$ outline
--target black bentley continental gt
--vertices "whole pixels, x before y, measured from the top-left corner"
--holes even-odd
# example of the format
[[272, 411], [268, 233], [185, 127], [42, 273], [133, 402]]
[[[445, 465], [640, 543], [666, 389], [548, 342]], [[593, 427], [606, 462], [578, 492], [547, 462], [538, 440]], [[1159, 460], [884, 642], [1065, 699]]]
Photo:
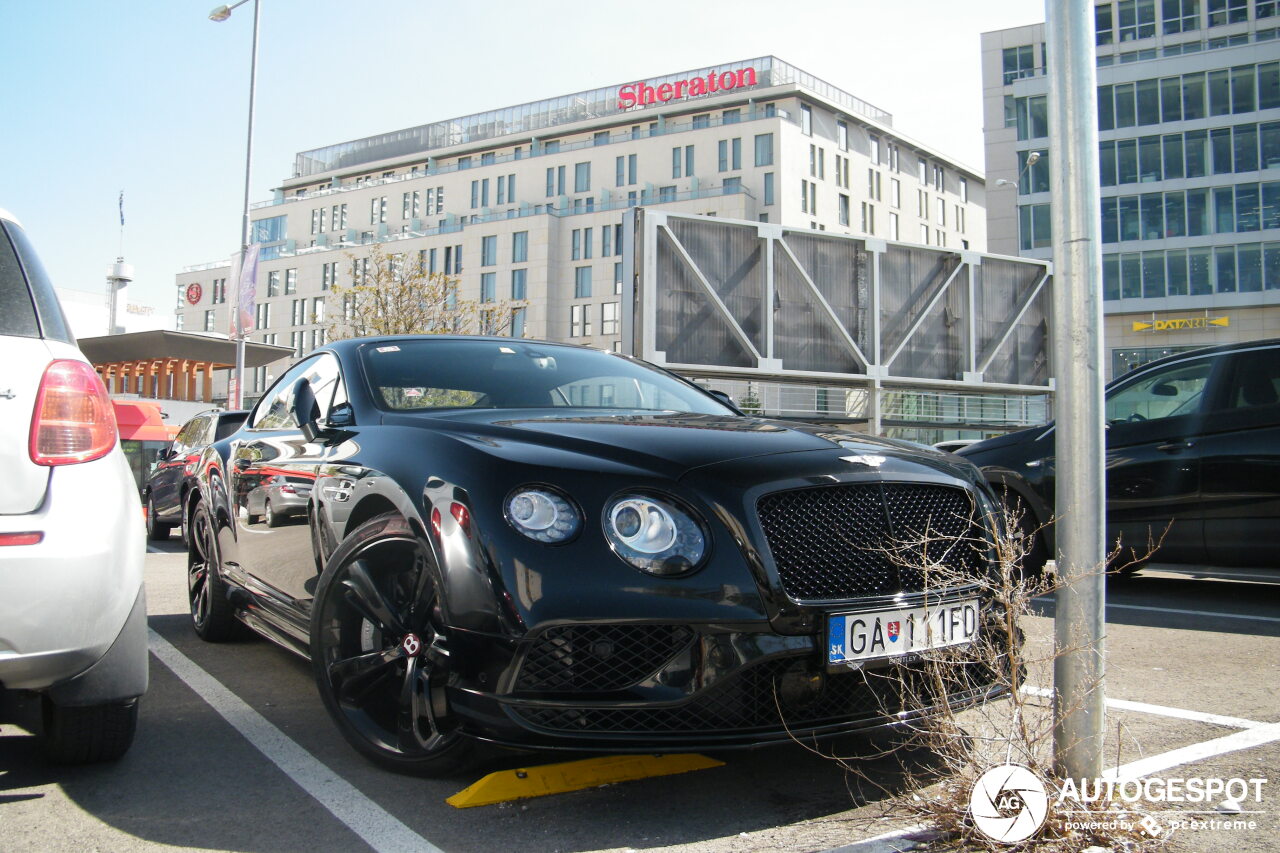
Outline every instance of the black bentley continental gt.
[[[719, 397], [642, 361], [580, 347], [505, 338], [425, 336], [357, 339], [332, 343], [296, 363], [268, 390], [239, 431], [209, 447], [199, 466], [199, 488], [188, 506], [190, 603], [195, 632], [210, 642], [230, 637], [244, 625], [312, 661], [321, 698], [343, 734], [363, 755], [395, 769], [437, 774], [459, 769], [476, 740], [517, 747], [650, 752], [747, 746], [860, 731], [901, 722], [930, 709], [904, 706], [890, 679], [868, 679], [867, 672], [910, 668], [923, 649], [971, 644], [989, 616], [977, 579], [993, 567], [987, 529], [994, 502], [976, 469], [948, 454], [841, 430], [745, 416]], [[308, 486], [305, 512], [270, 526], [251, 501], [275, 481]], [[892, 558], [886, 543], [928, 536], [928, 563], [945, 564], [955, 582], [933, 589], [920, 568]], [[977, 669], [937, 702], [974, 703], [1001, 693], [989, 669]]]

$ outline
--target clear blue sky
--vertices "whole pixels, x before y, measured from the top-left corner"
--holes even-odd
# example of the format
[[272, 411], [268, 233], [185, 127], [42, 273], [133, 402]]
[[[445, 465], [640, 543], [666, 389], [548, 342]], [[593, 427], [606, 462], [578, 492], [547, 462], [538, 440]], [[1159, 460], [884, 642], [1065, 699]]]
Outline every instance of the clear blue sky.
[[[745, 0], [614, 2], [494, 0], [484, 4], [430, 0], [263, 0], [252, 198], [261, 201], [289, 174], [298, 151], [446, 118], [771, 53], [894, 114], [895, 128], [982, 170], [980, 32], [1043, 21], [1045, 7], [1029, 0]], [[167, 313], [175, 304], [174, 276], [183, 266], [226, 258], [238, 247], [243, 185], [252, 0], [221, 24], [206, 19], [216, 0], [0, 0], [0, 204], [22, 220], [59, 288], [103, 292], [106, 269], [121, 250], [117, 195], [125, 191], [124, 256], [137, 272], [128, 298]]]

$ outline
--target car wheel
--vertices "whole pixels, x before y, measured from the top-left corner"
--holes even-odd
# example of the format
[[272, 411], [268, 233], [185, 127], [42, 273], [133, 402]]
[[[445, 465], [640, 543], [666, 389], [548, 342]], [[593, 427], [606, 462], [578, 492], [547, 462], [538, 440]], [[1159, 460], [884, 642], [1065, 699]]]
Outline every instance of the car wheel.
[[89, 706], [58, 706], [47, 695], [42, 700], [43, 750], [48, 760], [63, 764], [81, 764], [117, 760], [128, 750], [134, 737], [138, 712], [137, 700]]
[[329, 560], [316, 590], [311, 629], [311, 659], [321, 698], [346, 740], [365, 756], [389, 769], [426, 775], [445, 775], [465, 765], [474, 742], [462, 734], [450, 716], [445, 689], [450, 674], [440, 595], [423, 545], [401, 517], [389, 512], [367, 521], [347, 538]]
[[274, 510], [270, 500], [266, 500], [265, 504], [263, 517], [268, 527], [278, 527], [282, 522], [282, 517], [277, 514]]
[[221, 578], [219, 570], [220, 560], [215, 527], [207, 505], [202, 500], [196, 506], [192, 514], [188, 553], [188, 583], [190, 610], [194, 629], [201, 638], [210, 642], [219, 642], [240, 635], [241, 629], [227, 595], [227, 585]]
[[1008, 520], [1016, 522], [1018, 529], [1016, 534], [1022, 541], [1020, 546], [1023, 553], [1021, 567], [1024, 576], [1034, 576], [1041, 573], [1048, 559], [1048, 551], [1044, 535], [1032, 511], [1025, 501], [1015, 493], [1007, 489], [1001, 491], [1000, 495]]
[[160, 523], [156, 519], [154, 503], [151, 495], [148, 494], [146, 504], [146, 524], [147, 538], [150, 540], [165, 540], [169, 539], [172, 525]]

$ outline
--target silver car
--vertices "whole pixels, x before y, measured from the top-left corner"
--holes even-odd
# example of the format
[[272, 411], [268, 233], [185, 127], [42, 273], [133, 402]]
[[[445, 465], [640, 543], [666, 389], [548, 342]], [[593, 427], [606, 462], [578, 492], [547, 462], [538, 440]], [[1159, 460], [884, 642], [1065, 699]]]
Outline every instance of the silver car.
[[0, 484], [0, 691], [30, 691], [40, 696], [46, 754], [56, 762], [79, 763], [116, 759], [132, 744], [140, 698], [148, 687], [146, 606], [143, 586], [144, 530], [138, 492], [119, 442], [112, 405], [102, 381], [78, 349], [50, 284], [20, 224], [0, 209]]

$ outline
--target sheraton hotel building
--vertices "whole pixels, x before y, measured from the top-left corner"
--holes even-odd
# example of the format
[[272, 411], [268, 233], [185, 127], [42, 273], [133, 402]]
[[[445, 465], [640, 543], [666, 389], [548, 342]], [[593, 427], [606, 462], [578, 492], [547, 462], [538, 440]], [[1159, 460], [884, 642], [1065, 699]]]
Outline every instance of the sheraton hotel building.
[[[766, 223], [964, 251], [986, 249], [983, 175], [930, 146], [895, 133], [891, 114], [775, 57], [758, 58], [634, 81], [440, 121], [300, 152], [289, 178], [252, 210], [253, 241], [261, 245], [253, 341], [292, 347], [298, 356], [320, 345], [342, 305], [329, 296], [332, 285], [350, 285], [373, 245], [459, 279], [462, 298], [512, 303], [504, 324], [513, 335], [618, 348], [622, 340], [622, 220], [628, 208], [637, 207]], [[190, 266], [178, 274], [178, 329], [226, 333], [234, 297], [229, 263]], [[262, 392], [279, 365], [255, 369], [246, 379], [246, 400]]]

